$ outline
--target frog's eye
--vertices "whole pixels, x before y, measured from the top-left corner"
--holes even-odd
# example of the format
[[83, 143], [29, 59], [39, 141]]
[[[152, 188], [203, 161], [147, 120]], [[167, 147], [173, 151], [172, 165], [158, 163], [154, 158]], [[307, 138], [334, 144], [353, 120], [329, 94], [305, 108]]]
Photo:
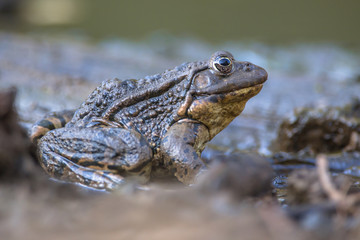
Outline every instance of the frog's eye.
[[224, 56], [220, 56], [216, 58], [215, 59], [213, 62], [213, 68], [223, 74], [227, 74], [231, 72], [233, 67], [232, 60], [229, 58]]

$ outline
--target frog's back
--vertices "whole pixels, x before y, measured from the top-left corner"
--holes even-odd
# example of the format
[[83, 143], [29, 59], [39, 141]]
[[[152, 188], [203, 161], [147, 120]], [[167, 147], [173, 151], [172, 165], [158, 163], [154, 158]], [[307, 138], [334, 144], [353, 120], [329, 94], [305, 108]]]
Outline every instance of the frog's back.
[[85, 102], [83, 102], [79, 109], [75, 112], [74, 116], [71, 121], [67, 125], [67, 127], [85, 127], [93, 118], [97, 118], [101, 117], [111, 103], [118, 99], [124, 98], [132, 92], [140, 89], [139, 82], [142, 84], [142, 81], [133, 79], [122, 80], [115, 78], [103, 82], [91, 93]]
[[[193, 71], [206, 65], [206, 62], [194, 62], [192, 63], [185, 63], [173, 69], [165, 71], [164, 73], [146, 77], [138, 80], [134, 79], [120, 80], [117, 78], [105, 81], [90, 94], [88, 98], [75, 113], [73, 118], [67, 125], [67, 127], [85, 127], [95, 119], [100, 119], [113, 120], [114, 115], [124, 108], [138, 104], [142, 101], [163, 95], [168, 93], [172, 88], [177, 87], [177, 91], [175, 93], [178, 101], [184, 98], [185, 94], [191, 79], [188, 77]], [[178, 91], [181, 88], [186, 91]]]

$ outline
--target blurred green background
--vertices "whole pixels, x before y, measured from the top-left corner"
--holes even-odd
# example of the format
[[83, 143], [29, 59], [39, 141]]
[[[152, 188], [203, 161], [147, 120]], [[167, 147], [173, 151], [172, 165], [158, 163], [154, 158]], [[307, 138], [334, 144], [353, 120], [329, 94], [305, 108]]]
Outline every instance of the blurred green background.
[[176, 1], [158, 0], [147, 1], [143, 0], [126, 1], [112, 0], [0, 0], [0, 28], [9, 31], [57, 33], [76, 34], [98, 40], [113, 38], [120, 38], [139, 41], [150, 38], [155, 35], [168, 35], [176, 37], [190, 37], [213, 43], [220, 43], [226, 41], [256, 41], [277, 45], [304, 42], [325, 42], [336, 43], [348, 47], [358, 47], [360, 43], [360, 33], [359, 29], [360, 19], [360, 1], [341, 0], [306, 0], [300, 1], [282, 0], [270, 1], [254, 0], [250, 1], [212, 0], [203, 1], [187, 0]]

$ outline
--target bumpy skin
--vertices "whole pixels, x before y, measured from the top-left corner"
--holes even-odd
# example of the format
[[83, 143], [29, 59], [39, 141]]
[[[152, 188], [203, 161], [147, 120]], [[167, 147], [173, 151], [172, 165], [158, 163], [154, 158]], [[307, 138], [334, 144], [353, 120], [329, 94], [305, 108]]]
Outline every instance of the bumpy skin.
[[[143, 182], [147, 181], [153, 173], [173, 174], [184, 184], [192, 184], [199, 173], [206, 168], [200, 156], [206, 142], [210, 140], [242, 112], [248, 99], [256, 95], [268, 77], [265, 70], [251, 63], [235, 61], [229, 52], [220, 51], [215, 53], [209, 61], [187, 63], [161, 74], [138, 80], [131, 79], [123, 81], [116, 79], [105, 81], [94, 91], [75, 113], [68, 111], [51, 114], [34, 125], [31, 137], [38, 146], [39, 159], [42, 166], [51, 176], [97, 188], [112, 189], [124, 181], [124, 177], [134, 177]], [[71, 122], [66, 121], [72, 114]]]

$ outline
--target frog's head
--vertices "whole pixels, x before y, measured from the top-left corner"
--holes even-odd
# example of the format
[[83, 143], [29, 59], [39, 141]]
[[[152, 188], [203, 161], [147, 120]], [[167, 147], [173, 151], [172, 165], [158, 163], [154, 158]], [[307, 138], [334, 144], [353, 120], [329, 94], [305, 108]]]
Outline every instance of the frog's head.
[[230, 53], [224, 51], [220, 51], [213, 54], [208, 64], [207, 68], [195, 74], [193, 78], [190, 90], [192, 97], [192, 101], [187, 110], [187, 116], [201, 122], [209, 128], [211, 138], [213, 137], [224, 128], [237, 116], [242, 112], [247, 101], [252, 97], [259, 93], [262, 88], [263, 84], [267, 79], [268, 74], [264, 69], [248, 62], [244, 62], [236, 61]]

